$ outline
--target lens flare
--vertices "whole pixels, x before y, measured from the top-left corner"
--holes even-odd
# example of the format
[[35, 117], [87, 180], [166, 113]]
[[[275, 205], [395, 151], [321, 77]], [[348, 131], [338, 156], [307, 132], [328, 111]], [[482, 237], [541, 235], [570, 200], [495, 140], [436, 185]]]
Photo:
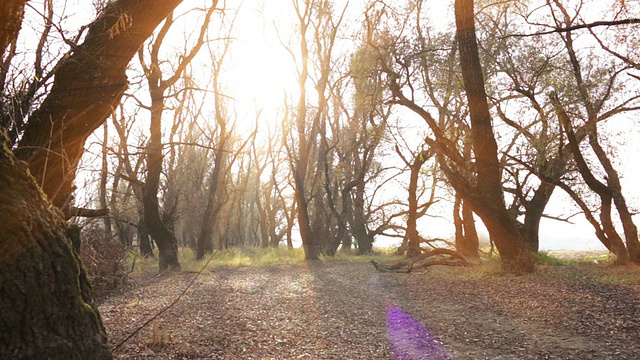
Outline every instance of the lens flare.
[[419, 359], [440, 360], [445, 360], [449, 359], [444, 349], [435, 336], [423, 325], [399, 307], [395, 306], [389, 306], [387, 312], [387, 334], [389, 343], [395, 360], [415, 360]]

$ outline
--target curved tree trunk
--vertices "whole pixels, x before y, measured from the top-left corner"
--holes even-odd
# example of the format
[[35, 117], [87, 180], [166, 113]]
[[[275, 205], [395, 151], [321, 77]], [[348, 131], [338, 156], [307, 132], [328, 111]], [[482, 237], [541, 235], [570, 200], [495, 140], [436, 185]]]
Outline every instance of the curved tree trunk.
[[612, 199], [617, 209], [622, 224], [626, 242], [626, 246], [630, 260], [634, 263], [640, 264], [640, 242], [638, 238], [638, 230], [633, 220], [625, 199], [623, 195], [618, 172], [614, 168], [606, 153], [599, 143], [598, 134], [596, 125], [588, 136], [590, 144], [600, 162], [603, 166], [607, 175], [607, 184], [611, 192]]
[[591, 171], [580, 149], [579, 141], [573, 129], [569, 116], [563, 108], [554, 94], [551, 99], [566, 136], [577, 167], [586, 185], [598, 195], [601, 201], [600, 217], [602, 228], [599, 237], [617, 257], [616, 263], [622, 265], [630, 262], [629, 252], [614, 226], [611, 217], [613, 193], [610, 187], [597, 179]]
[[[417, 221], [420, 216], [418, 213], [418, 206], [417, 189], [421, 166], [432, 156], [428, 152], [422, 151], [414, 158], [412, 163], [407, 163], [410, 170], [410, 179], [408, 191], [408, 211], [405, 237], [408, 239], [406, 257], [414, 257], [421, 254], [420, 244], [421, 242], [421, 238], [417, 228]], [[399, 149], [395, 151], [399, 153]]]

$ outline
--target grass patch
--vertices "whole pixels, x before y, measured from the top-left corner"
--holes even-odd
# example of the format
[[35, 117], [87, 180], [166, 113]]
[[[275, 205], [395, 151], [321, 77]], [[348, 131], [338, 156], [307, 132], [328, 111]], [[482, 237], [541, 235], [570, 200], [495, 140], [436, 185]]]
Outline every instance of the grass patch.
[[550, 254], [546, 251], [539, 251], [538, 253], [533, 255], [535, 263], [539, 265], [546, 265], [557, 266], [568, 265], [572, 263], [572, 260], [558, 258]]
[[277, 265], [294, 264], [299, 263], [304, 261], [304, 253], [302, 249], [274, 248], [266, 248], [244, 247], [242, 248], [232, 248], [220, 251], [215, 254], [209, 266], [212, 267], [255, 267]]
[[[222, 267], [254, 267], [297, 264], [304, 262], [304, 252], [302, 248], [290, 249], [284, 247], [272, 248], [241, 247], [243, 248], [232, 248], [216, 252], [208, 265], [209, 268]], [[324, 262], [337, 261], [368, 261], [372, 260], [383, 261], [396, 261], [403, 258], [394, 254], [395, 249], [375, 248], [373, 254], [367, 255], [357, 255], [355, 250], [344, 252], [340, 251], [334, 256], [320, 256], [320, 260]], [[125, 266], [129, 269], [134, 268], [133, 274], [153, 273], [158, 271], [158, 257], [144, 259], [131, 254], [125, 261]], [[194, 251], [189, 248], [180, 248], [178, 258], [183, 271], [199, 271], [212, 254], [207, 254], [203, 260], [196, 260]]]
[[361, 255], [357, 255], [357, 250], [353, 249], [345, 251], [338, 251], [335, 256], [320, 256], [320, 260], [329, 262], [334, 261], [367, 261], [373, 260], [385, 262], [391, 262], [400, 260], [405, 258], [395, 254], [396, 248], [374, 248], [372, 254]]

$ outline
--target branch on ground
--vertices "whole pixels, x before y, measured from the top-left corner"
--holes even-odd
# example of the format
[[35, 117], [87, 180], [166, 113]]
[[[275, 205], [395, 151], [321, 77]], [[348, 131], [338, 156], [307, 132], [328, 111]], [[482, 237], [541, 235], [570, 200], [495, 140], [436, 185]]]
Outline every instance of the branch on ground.
[[371, 262], [376, 269], [381, 272], [410, 273], [415, 269], [425, 268], [436, 265], [455, 266], [471, 266], [472, 264], [461, 254], [455, 250], [438, 248], [437, 249], [425, 250], [419, 255], [411, 258], [392, 263], [386, 263], [373, 260]]

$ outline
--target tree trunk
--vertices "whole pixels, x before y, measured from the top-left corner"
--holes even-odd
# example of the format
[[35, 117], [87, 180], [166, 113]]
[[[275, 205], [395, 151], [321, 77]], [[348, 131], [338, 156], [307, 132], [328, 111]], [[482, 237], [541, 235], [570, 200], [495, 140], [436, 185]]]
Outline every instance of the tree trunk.
[[469, 201], [475, 211], [483, 220], [500, 254], [505, 270], [517, 272], [534, 272], [534, 264], [533, 259], [525, 243], [523, 231], [515, 219], [508, 213], [504, 200], [497, 144], [493, 133], [491, 117], [489, 110], [475, 31], [474, 0], [455, 0], [456, 33], [460, 56], [460, 63], [465, 91], [469, 108], [471, 127], [471, 135], [476, 162], [477, 180], [474, 190], [475, 194], [461, 193], [465, 201]]
[[143, 217], [141, 217], [137, 225], [137, 232], [138, 242], [140, 254], [143, 258], [154, 258], [154, 255], [150, 240], [148, 231]]
[[[107, 345], [106, 336], [87, 276], [79, 260], [79, 229], [69, 229], [61, 214], [45, 200], [43, 194], [29, 174], [25, 164], [14, 157], [5, 142], [6, 133], [1, 129], [0, 136], [0, 203], [0, 228], [4, 232], [0, 239], [0, 302], [2, 309], [0, 313], [0, 359], [15, 359], [57, 358], [64, 359], [110, 359], [111, 355]], [[3, 15], [0, 10], [0, 20]]]
[[[295, 199], [297, 203], [297, 214], [301, 237], [305, 254], [305, 260], [318, 260], [318, 254], [315, 247], [314, 235], [311, 228], [308, 210], [308, 205], [304, 195], [304, 180], [300, 180], [300, 177], [304, 177], [306, 172], [301, 175], [297, 170], [294, 176], [296, 185], [295, 192]], [[305, 169], [306, 165], [304, 165]]]
[[462, 198], [458, 195], [456, 195], [456, 201], [454, 205], [454, 215], [456, 231], [456, 250], [467, 258], [474, 259], [479, 259], [479, 240], [475, 225], [475, 221], [470, 206], [462, 202]]
[[616, 264], [621, 265], [626, 265], [630, 263], [630, 258], [627, 247], [626, 248], [622, 239], [615, 228], [611, 217], [612, 205], [612, 198], [608, 195], [601, 195], [601, 204], [600, 219], [602, 224], [602, 228], [607, 239], [610, 245], [610, 249], [616, 256]]
[[163, 90], [151, 87], [151, 92], [152, 100], [150, 126], [150, 138], [146, 149], [147, 169], [147, 178], [143, 188], [143, 198], [144, 218], [149, 234], [157, 244], [159, 253], [159, 267], [160, 271], [181, 269], [178, 259], [178, 253], [177, 240], [174, 234], [167, 226], [162, 219], [160, 212], [160, 207], [158, 197], [158, 193], [163, 161], [163, 152], [161, 126], [162, 113], [164, 109]]
[[524, 202], [525, 210], [524, 229], [525, 227], [525, 240], [529, 249], [532, 253], [537, 254], [539, 250], [539, 230], [540, 222], [546, 207], [555, 188], [554, 184], [547, 182], [543, 182], [536, 191], [532, 199]]
[[453, 217], [455, 232], [455, 240], [456, 250], [461, 253], [464, 253], [465, 246], [464, 231], [464, 223], [461, 214], [462, 198], [456, 193], [455, 197], [453, 209]]
[[596, 155], [599, 161], [603, 166], [607, 175], [607, 184], [611, 192], [612, 197], [620, 218], [622, 224], [626, 242], [628, 254], [630, 259], [633, 263], [640, 264], [640, 242], [638, 238], [638, 231], [627, 205], [625, 197], [623, 196], [618, 172], [614, 168], [606, 153], [599, 143], [597, 129], [597, 124], [595, 124], [593, 129], [588, 136], [590, 144]]
[[[70, 229], [59, 212], [49, 203], [29, 172], [26, 164], [19, 162], [11, 152], [5, 129], [0, 129], [0, 228], [4, 232], [0, 239], [0, 323], [3, 329], [0, 333], [0, 358], [14, 359], [33, 358], [88, 359], [110, 359], [111, 355], [107, 345], [106, 336], [97, 307], [94, 303], [90, 285], [79, 258], [79, 232], [78, 228]], [[4, 53], [5, 47], [16, 39], [22, 23], [25, 1], [8, 0], [0, 4], [0, 52]]]
[[[99, 200], [101, 209], [108, 209], [107, 196], [108, 165], [108, 158], [107, 154], [108, 148], [108, 126], [106, 122], [103, 125], [103, 136], [102, 151], [101, 155], [102, 159], [102, 163], [100, 177]], [[110, 240], [112, 236], [111, 216], [103, 216], [102, 218], [106, 233], [106, 234]]]
[[256, 191], [255, 197], [255, 201], [259, 215], [259, 219], [260, 245], [261, 248], [268, 248], [270, 244], [269, 237], [269, 219], [268, 214], [265, 208], [267, 205], [262, 203], [259, 191]]
[[573, 129], [570, 118], [555, 95], [551, 95], [551, 99], [558, 117], [565, 133], [577, 167], [586, 185], [598, 195], [601, 201], [600, 217], [602, 228], [602, 232], [599, 236], [603, 242], [617, 257], [616, 263], [621, 265], [629, 263], [630, 259], [628, 251], [619, 235], [615, 229], [611, 217], [613, 193], [610, 187], [597, 179], [591, 171], [581, 152], [580, 147], [579, 140]]
[[197, 238], [197, 244], [196, 259], [201, 261], [204, 257], [206, 251], [213, 251], [212, 232], [217, 222], [217, 218], [222, 206], [220, 198], [220, 194], [225, 171], [227, 154], [226, 143], [226, 133], [223, 125], [220, 136], [221, 146], [215, 156], [213, 167], [210, 176], [210, 181], [206, 208], [202, 218], [199, 234]]
[[464, 231], [467, 244], [467, 254], [462, 254], [469, 258], [475, 259], [479, 259], [479, 239], [472, 210], [470, 206], [464, 203], [463, 204], [462, 210]]
[[421, 239], [417, 227], [418, 209], [417, 188], [420, 169], [424, 161], [420, 161], [421, 156], [416, 156], [416, 158], [410, 166], [410, 179], [408, 193], [408, 206], [409, 204], [405, 236], [408, 240], [406, 256], [410, 258], [421, 254], [420, 245]]
[[[412, 163], [404, 162], [409, 166], [410, 172], [410, 179], [408, 193], [408, 210], [406, 230], [406, 235], [404, 236], [408, 239], [407, 254], [406, 252], [407, 257], [413, 257], [421, 254], [420, 244], [421, 242], [421, 238], [417, 229], [417, 221], [420, 216], [418, 213], [418, 206], [417, 189], [421, 166], [433, 155], [425, 151], [421, 151], [418, 155], [415, 156]], [[400, 152], [397, 148], [396, 150], [400, 155]]]
[[352, 226], [353, 236], [356, 238], [358, 246], [358, 255], [367, 255], [372, 253], [373, 249], [373, 236], [369, 232], [366, 226], [366, 220], [364, 207], [365, 203], [364, 196], [364, 190], [365, 182], [358, 182], [355, 188], [355, 194], [353, 204], [353, 219]]

